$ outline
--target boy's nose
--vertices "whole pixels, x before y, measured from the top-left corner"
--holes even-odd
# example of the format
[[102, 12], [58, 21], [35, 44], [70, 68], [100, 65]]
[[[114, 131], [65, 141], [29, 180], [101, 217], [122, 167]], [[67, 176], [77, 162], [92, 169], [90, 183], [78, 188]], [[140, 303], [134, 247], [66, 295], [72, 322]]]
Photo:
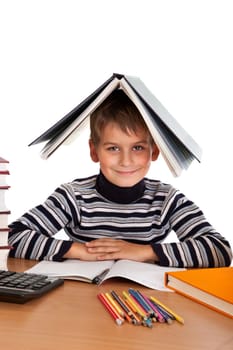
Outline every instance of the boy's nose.
[[121, 157], [121, 165], [127, 166], [131, 164], [132, 162], [132, 158], [130, 153], [128, 152], [122, 152]]

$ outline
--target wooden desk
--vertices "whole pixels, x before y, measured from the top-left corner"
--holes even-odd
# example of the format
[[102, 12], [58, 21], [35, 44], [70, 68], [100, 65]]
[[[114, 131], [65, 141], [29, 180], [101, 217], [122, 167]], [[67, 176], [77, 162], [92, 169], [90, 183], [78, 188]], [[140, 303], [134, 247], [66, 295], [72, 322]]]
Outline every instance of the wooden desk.
[[[0, 335], [1, 349], [8, 350], [14, 349], [21, 350], [65, 350], [88, 350], [92, 349], [127, 350], [156, 349], [163, 350], [211, 350], [233, 350], [233, 320], [224, 316], [175, 293], [154, 291], [148, 289], [126, 281], [113, 280], [101, 286], [66, 280], [64, 285], [40, 298], [22, 305], [0, 302]], [[172, 325], [156, 323], [152, 329], [141, 326], [134, 326], [126, 323], [121, 326], [117, 326], [98, 300], [97, 293], [109, 291], [113, 289], [119, 292], [130, 287], [138, 288], [147, 295], [153, 295], [185, 318], [184, 326], [175, 321]], [[9, 259], [8, 269], [23, 271], [32, 266], [35, 262], [17, 259]]]

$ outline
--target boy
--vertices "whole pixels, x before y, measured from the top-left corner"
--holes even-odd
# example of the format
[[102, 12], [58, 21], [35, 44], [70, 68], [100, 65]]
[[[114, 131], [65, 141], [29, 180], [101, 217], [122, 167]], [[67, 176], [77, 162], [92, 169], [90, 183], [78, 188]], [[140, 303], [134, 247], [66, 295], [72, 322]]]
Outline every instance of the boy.
[[[229, 244], [206, 220], [201, 210], [181, 193], [171, 186], [160, 181], [145, 178], [152, 162], [158, 158], [159, 151], [150, 134], [144, 121], [136, 107], [121, 90], [115, 90], [91, 116], [90, 123], [91, 133], [89, 143], [91, 160], [100, 164], [100, 173], [91, 177], [79, 179], [61, 186], [42, 204], [32, 209], [10, 225], [9, 242], [15, 248], [10, 252], [10, 256], [31, 259], [61, 260], [69, 258], [84, 260], [128, 259], [139, 261], [153, 261], [163, 266], [184, 267], [217, 267], [230, 265], [232, 257], [232, 252]], [[179, 242], [173, 243], [162, 243], [172, 230], [176, 232]], [[56, 233], [63, 228], [69, 237], [70, 241], [64, 241], [53, 238]]]

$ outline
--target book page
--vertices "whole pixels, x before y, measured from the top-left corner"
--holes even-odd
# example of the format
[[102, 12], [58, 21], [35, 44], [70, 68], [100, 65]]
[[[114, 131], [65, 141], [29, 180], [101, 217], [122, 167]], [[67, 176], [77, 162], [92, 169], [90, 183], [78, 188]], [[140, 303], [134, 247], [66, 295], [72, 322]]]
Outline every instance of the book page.
[[180, 271], [185, 269], [177, 268], [165, 267], [161, 266], [151, 263], [138, 262], [130, 260], [118, 260], [112, 267], [111, 269], [102, 281], [102, 283], [106, 280], [110, 278], [116, 277], [120, 277], [128, 279], [138, 283], [152, 289], [171, 292], [165, 285], [164, 281], [165, 276], [165, 272], [172, 271]]
[[201, 148], [195, 141], [178, 122], [168, 111], [146, 86], [138, 77], [129, 76], [125, 76], [126, 79], [132, 86], [137, 92], [141, 99], [147, 102], [147, 103], [155, 112], [164, 123], [171, 131], [175, 135], [178, 137], [178, 138], [185, 146], [194, 156], [197, 160], [201, 161], [202, 152]]
[[156, 125], [155, 120], [149, 117], [149, 112], [146, 106], [142, 102], [138, 96], [127, 82], [127, 81], [122, 79], [120, 83], [122, 89], [133, 102], [136, 106], [143, 117], [146, 124], [149, 130], [162, 155], [170, 169], [175, 176], [179, 176], [182, 170], [182, 166], [181, 162], [177, 159], [176, 155], [169, 146], [169, 145], [166, 141], [166, 136], [164, 139], [164, 134], [161, 134], [161, 129]]
[[42, 274], [50, 276], [82, 281], [91, 283], [93, 279], [107, 269], [109, 269], [109, 271], [102, 280], [102, 283], [109, 278], [120, 277], [128, 279], [150, 288], [165, 291], [171, 291], [169, 288], [165, 287], [164, 278], [164, 272], [181, 270], [183, 269], [163, 267], [152, 263], [146, 263], [127, 260], [119, 260], [115, 262], [113, 260], [101, 261], [82, 261], [73, 259], [69, 259], [62, 262], [42, 261], [37, 264], [25, 272], [31, 273]]
[[102, 273], [105, 269], [109, 269], [114, 263], [114, 261], [82, 261], [73, 259], [69, 259], [62, 262], [42, 261], [37, 264], [25, 272], [31, 273], [40, 274], [67, 279], [80, 280], [80, 281], [91, 282], [98, 275]]
[[71, 137], [72, 133], [79, 128], [83, 121], [107, 98], [119, 85], [119, 80], [115, 77], [106, 87], [104, 90], [100, 92], [100, 93], [93, 102], [91, 102], [85, 110], [70, 124], [61, 132], [55, 137], [51, 139], [46, 144], [42, 150], [41, 153], [41, 157], [45, 159], [47, 158], [69, 137]]
[[146, 123], [159, 149], [169, 168], [175, 176], [180, 176], [182, 169], [187, 169], [195, 158], [200, 161], [201, 155], [201, 149], [191, 137], [168, 112], [150, 91], [146, 87], [139, 78], [126, 76], [120, 80], [120, 85], [123, 90], [133, 102], [143, 116]]

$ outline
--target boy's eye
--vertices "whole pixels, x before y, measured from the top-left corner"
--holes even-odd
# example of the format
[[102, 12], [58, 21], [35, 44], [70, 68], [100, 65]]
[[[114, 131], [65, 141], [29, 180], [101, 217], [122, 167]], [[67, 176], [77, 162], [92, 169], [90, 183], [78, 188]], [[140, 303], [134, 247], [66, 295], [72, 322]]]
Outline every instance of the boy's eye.
[[144, 147], [140, 145], [137, 145], [133, 147], [133, 150], [138, 151], [140, 151], [144, 149]]
[[119, 147], [117, 146], [111, 146], [106, 149], [110, 151], [116, 151], [114, 152], [119, 151]]

